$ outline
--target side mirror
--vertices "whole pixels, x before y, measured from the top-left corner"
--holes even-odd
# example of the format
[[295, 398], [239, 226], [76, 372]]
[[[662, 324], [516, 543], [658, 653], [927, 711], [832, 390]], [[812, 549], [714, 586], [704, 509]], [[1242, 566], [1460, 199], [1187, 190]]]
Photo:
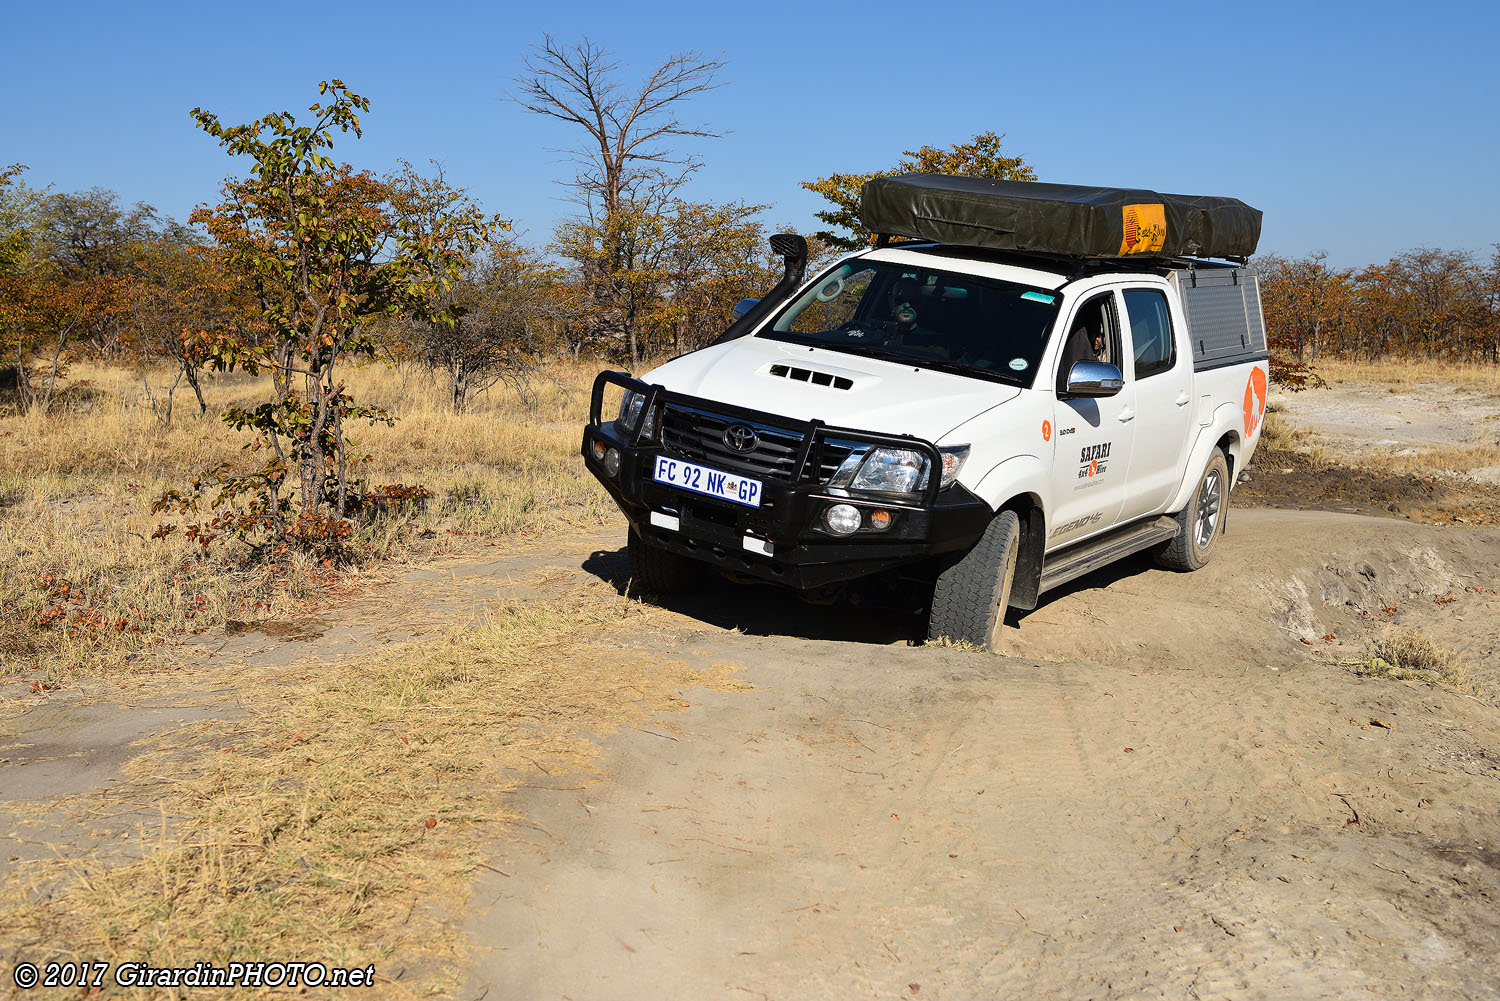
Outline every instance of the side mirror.
[[736, 319], [742, 317], [761, 300], [754, 298], [744, 298], [739, 301], [732, 307], [732, 311]]
[[1123, 387], [1123, 375], [1115, 365], [1103, 363], [1080, 361], [1073, 364], [1068, 376], [1066, 390], [1067, 395], [1083, 397], [1109, 397], [1117, 394]]

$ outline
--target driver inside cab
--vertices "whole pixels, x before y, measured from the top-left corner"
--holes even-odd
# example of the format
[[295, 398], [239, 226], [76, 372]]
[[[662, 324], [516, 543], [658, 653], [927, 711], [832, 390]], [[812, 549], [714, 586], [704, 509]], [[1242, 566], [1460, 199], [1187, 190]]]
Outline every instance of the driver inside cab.
[[937, 336], [935, 332], [920, 325], [917, 305], [920, 298], [921, 286], [915, 277], [902, 276], [891, 287], [889, 294], [889, 317], [891, 322], [886, 325], [890, 332], [885, 345], [931, 354], [947, 358], [949, 353], [940, 345], [931, 341]]

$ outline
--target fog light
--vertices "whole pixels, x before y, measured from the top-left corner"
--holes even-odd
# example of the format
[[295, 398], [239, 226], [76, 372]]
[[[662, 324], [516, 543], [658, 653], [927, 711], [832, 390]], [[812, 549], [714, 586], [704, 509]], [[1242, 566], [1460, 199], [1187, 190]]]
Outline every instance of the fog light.
[[596, 440], [591, 444], [591, 449], [593, 457], [596, 461], [602, 461], [605, 455], [606, 447], [604, 443], [600, 440]]
[[870, 512], [869, 517], [869, 524], [872, 529], [881, 532], [888, 530], [893, 523], [894, 518], [891, 512], [884, 509], [877, 509]]
[[862, 521], [859, 510], [850, 504], [836, 504], [827, 509], [823, 519], [827, 528], [831, 533], [842, 536], [851, 534], [858, 530]]
[[621, 456], [618, 450], [610, 447], [606, 452], [603, 459], [603, 463], [605, 470], [609, 476], [616, 477], [620, 471], [621, 463]]

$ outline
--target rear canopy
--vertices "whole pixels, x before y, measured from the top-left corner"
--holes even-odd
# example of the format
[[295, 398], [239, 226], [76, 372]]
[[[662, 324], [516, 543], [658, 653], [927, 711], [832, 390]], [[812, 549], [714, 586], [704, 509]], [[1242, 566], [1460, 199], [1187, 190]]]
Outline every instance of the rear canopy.
[[1123, 258], [1132, 256], [1246, 258], [1256, 251], [1263, 213], [1232, 197], [1163, 194], [1143, 189], [1111, 188], [914, 173], [870, 179], [861, 188], [861, 219], [866, 229], [878, 234], [992, 249], [1084, 257]]

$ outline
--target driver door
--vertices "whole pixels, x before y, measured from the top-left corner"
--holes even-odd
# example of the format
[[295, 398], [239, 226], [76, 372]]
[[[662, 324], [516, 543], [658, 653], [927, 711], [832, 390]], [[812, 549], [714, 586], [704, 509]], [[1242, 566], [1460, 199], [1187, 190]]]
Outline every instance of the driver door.
[[[1118, 366], [1129, 345], [1119, 317], [1123, 315], [1117, 291], [1108, 290], [1085, 299], [1058, 329], [1062, 332], [1052, 372], [1056, 394], [1052, 423], [1054, 440], [1052, 498], [1046, 547], [1049, 551], [1109, 529], [1118, 522], [1126, 497], [1126, 477], [1134, 439], [1135, 387], [1127, 375], [1121, 392], [1109, 397], [1069, 397], [1066, 392], [1067, 371], [1075, 360], [1099, 360]], [[1103, 351], [1096, 354], [1092, 347], [1096, 336], [1102, 339]]]

